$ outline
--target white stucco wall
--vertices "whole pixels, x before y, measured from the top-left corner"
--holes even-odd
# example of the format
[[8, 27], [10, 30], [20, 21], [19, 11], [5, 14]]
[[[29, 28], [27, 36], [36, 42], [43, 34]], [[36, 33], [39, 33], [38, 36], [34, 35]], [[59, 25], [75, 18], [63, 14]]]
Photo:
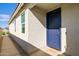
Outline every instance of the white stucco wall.
[[[22, 16], [17, 17], [16, 20], [16, 26], [17, 28], [15, 33], [14, 31], [14, 26], [12, 22], [9, 26], [9, 29], [11, 30], [9, 30], [11, 34], [13, 34], [18, 37], [22, 39], [27, 42], [28, 42], [33, 45], [39, 48], [45, 46], [46, 46], [46, 39], [47, 41], [46, 36], [46, 12], [43, 11], [43, 10], [36, 7], [33, 7], [33, 8], [29, 10], [30, 9], [26, 9], [25, 14], [26, 12], [25, 18], [26, 16], [25, 20], [26, 19], [25, 23], [26, 23], [25, 27], [26, 31], [25, 29], [25, 34], [21, 33], [21, 21], [20, 23], [21, 18], [20, 17]], [[61, 17], [62, 21], [62, 28], [66, 28], [67, 34], [66, 38], [66, 42], [67, 46], [66, 53], [70, 55], [79, 55], [78, 49], [79, 51], [79, 45], [78, 47], [79, 43], [79, 32], [78, 34], [79, 30], [79, 4], [61, 4], [60, 8], [61, 6], [61, 15], [62, 19]]]
[[67, 45], [67, 48], [66, 53], [70, 55], [79, 55], [79, 50], [78, 52], [79, 48], [79, 4], [62, 4], [61, 9], [62, 7], [62, 28], [66, 28], [67, 34], [67, 43], [66, 41]]
[[14, 34], [14, 22], [12, 22], [9, 26], [9, 32]]
[[41, 10], [36, 7], [32, 8], [32, 9], [28, 11], [28, 16], [29, 24], [28, 29], [29, 27], [28, 31], [29, 30], [28, 34], [29, 32], [29, 38], [28, 36], [29, 40], [29, 44], [30, 43], [38, 48], [40, 48], [46, 46], [46, 16], [44, 12], [44, 11]]
[[[46, 32], [45, 32], [46, 31], [46, 28], [44, 28], [44, 26], [41, 24], [41, 22], [37, 19], [37, 17], [35, 17], [35, 14], [33, 14], [30, 9], [27, 9], [25, 10], [25, 34], [21, 33], [21, 16], [19, 16], [16, 18], [16, 32], [15, 32], [12, 30], [12, 27], [14, 29], [14, 27], [11, 25], [12, 23], [8, 26], [11, 27], [10, 29], [10, 33], [14, 35], [11, 35], [11, 36], [26, 52], [27, 53], [31, 55], [32, 52], [37, 51], [39, 47], [39, 48], [45, 46], [46, 45]], [[45, 23], [45, 19], [46, 17], [45, 17], [45, 14], [42, 14], [42, 13], [40, 14], [41, 20], [43, 20], [43, 22]], [[35, 11], [36, 14], [38, 14], [38, 12]], [[35, 8], [34, 8], [35, 9]], [[34, 10], [33, 10], [34, 11]], [[39, 10], [38, 10], [39, 11]], [[41, 12], [41, 11], [40, 11]], [[38, 16], [38, 15], [37, 15]], [[44, 17], [43, 16], [44, 16]], [[44, 19], [44, 20], [43, 19]], [[45, 24], [44, 25], [45, 25]], [[16, 37], [15, 37], [16, 36]], [[20, 38], [20, 39], [19, 39]]]
[[[61, 7], [61, 14], [62, 26], [61, 30], [62, 29], [64, 28], [67, 32], [67, 34], [65, 33], [60, 34], [63, 36], [63, 34], [66, 34], [66, 38], [64, 35], [64, 37], [61, 38], [63, 38], [62, 40], [62, 42], [63, 40], [62, 45], [64, 44], [65, 46], [62, 47], [65, 48], [66, 48], [66, 54], [73, 55], [79, 55], [79, 51], [78, 53], [79, 47], [78, 48], [79, 42], [79, 35], [78, 37], [79, 33], [78, 34], [79, 30], [78, 32], [79, 28], [79, 25], [78, 27], [79, 23], [79, 4], [62, 4], [58, 7]], [[47, 41], [46, 36], [46, 29], [43, 25], [47, 24], [45, 23], [46, 21], [45, 16], [46, 16], [44, 11], [41, 10], [37, 8], [33, 8], [30, 12], [29, 10], [29, 42], [38, 47], [39, 45], [40, 47], [46, 45], [46, 39]], [[43, 20], [41, 22], [38, 20]], [[65, 41], [64, 38], [65, 38], [67, 39]], [[67, 45], [65, 45], [66, 43]]]
[[[21, 28], [22, 30], [21, 25], [21, 15], [18, 16], [9, 26], [10, 33], [24, 40], [24, 41], [28, 41], [28, 10], [26, 10], [25, 13], [25, 33], [22, 33]], [[16, 30], [15, 32], [14, 22], [16, 19]], [[21, 13], [20, 12], [20, 14], [21, 14]]]

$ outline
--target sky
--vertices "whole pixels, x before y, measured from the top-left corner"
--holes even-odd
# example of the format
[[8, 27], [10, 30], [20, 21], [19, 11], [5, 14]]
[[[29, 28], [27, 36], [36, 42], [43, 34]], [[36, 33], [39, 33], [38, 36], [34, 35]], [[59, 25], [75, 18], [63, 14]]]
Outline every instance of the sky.
[[10, 18], [15, 10], [17, 6], [17, 3], [0, 3], [0, 27], [4, 28], [7, 27], [8, 27], [8, 22]]

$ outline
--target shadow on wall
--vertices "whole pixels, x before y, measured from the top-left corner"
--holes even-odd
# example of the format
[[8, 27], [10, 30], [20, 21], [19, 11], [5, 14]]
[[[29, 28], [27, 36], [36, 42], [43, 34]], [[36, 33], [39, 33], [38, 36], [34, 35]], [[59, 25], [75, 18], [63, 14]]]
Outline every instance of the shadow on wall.
[[40, 8], [36, 6], [34, 7], [31, 9], [30, 9], [33, 15], [39, 20], [42, 25], [46, 28], [46, 12], [40, 9]]
[[16, 44], [18, 43], [10, 37], [12, 42], [13, 42], [14, 45], [16, 49], [17, 49], [21, 56], [29, 56], [29, 54], [24, 51], [20, 46], [21, 45]]
[[[20, 52], [21, 55], [28, 56], [48, 56], [50, 55], [42, 51], [34, 46], [23, 40], [11, 34], [9, 35], [11, 39], [12, 37], [12, 41], [17, 43], [19, 46], [19, 50], [18, 48], [15, 44], [16, 47]], [[21, 53], [21, 51], [22, 49], [23, 51]], [[20, 49], [21, 49], [21, 50], [20, 50]]]

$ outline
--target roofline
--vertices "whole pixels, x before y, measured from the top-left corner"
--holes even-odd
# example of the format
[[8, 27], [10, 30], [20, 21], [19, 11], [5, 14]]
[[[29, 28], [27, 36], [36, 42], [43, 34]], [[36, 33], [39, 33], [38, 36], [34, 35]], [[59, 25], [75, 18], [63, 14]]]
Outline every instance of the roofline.
[[24, 4], [25, 3], [18, 3], [18, 4], [15, 10], [11, 16], [11, 17], [8, 22], [8, 24], [10, 24], [15, 16]]
[[9, 20], [9, 22], [15, 12], [19, 5], [19, 2], [12, 14]]

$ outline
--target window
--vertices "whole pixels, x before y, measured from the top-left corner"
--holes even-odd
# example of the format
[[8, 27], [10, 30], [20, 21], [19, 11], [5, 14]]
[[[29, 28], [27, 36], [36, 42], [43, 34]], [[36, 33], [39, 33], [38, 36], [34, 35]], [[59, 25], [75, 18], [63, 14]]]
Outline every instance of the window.
[[25, 13], [24, 11], [21, 15], [21, 25], [22, 27], [21, 26], [22, 33], [25, 33]]

